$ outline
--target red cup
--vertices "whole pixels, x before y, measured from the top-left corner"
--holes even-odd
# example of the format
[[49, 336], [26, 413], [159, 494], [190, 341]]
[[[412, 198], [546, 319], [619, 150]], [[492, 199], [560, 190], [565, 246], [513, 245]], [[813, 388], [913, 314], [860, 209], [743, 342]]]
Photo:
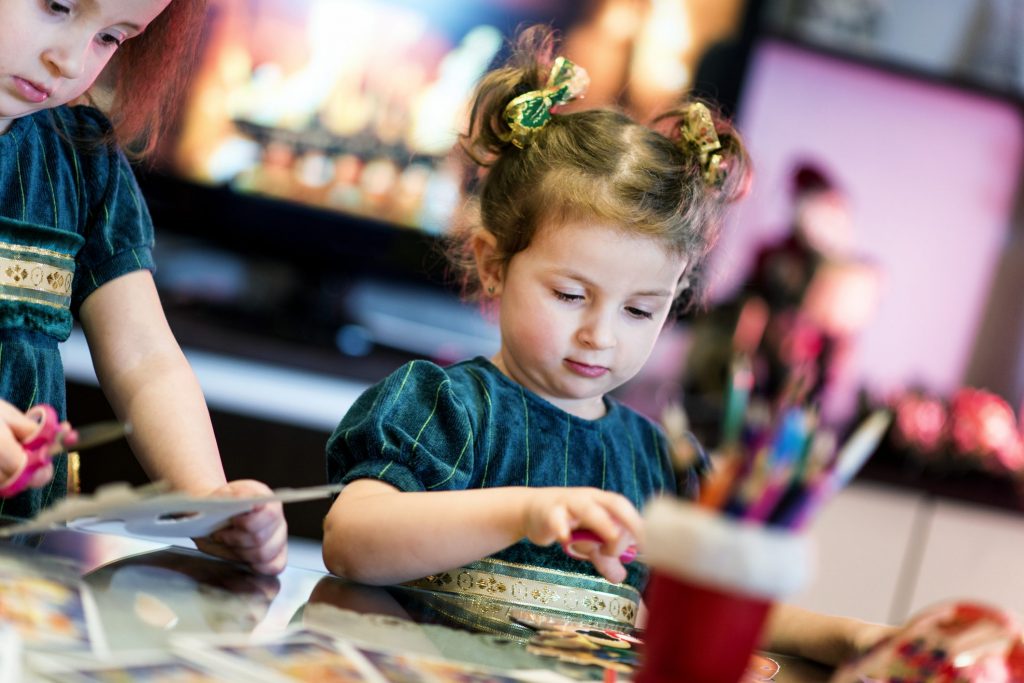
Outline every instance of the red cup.
[[645, 556], [653, 571], [644, 597], [649, 615], [645, 631], [643, 662], [636, 678], [637, 683], [736, 683], [742, 679], [754, 650], [759, 645], [769, 611], [776, 599], [800, 589], [808, 577], [811, 551], [805, 538], [787, 531], [737, 521], [681, 501], [664, 499], [651, 502], [645, 511]]
[[773, 603], [769, 600], [732, 593], [664, 575], [654, 571], [644, 597], [649, 609], [649, 619], [644, 639], [645, 644], [643, 665], [636, 679], [637, 683], [736, 683], [743, 677], [752, 653], [759, 643], [765, 620]]

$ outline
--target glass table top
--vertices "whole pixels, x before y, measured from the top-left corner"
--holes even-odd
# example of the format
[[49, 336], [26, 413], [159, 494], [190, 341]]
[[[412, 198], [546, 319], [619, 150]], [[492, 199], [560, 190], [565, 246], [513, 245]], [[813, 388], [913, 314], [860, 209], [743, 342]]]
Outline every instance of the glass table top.
[[[279, 577], [253, 575], [246, 568], [205, 555], [197, 550], [113, 534], [64, 529], [0, 542], [0, 581], [33, 573], [71, 584], [82, 579], [82, 605], [66, 611], [82, 619], [84, 634], [55, 641], [53, 628], [21, 638], [27, 662], [39, 662], [40, 654], [65, 656], [92, 651], [125, 662], [140, 652], [160, 653], [187, 646], [190, 637], [236, 642], [243, 638], [260, 641], [279, 639], [285, 632], [304, 629], [383, 650], [510, 671], [554, 671], [573, 680], [604, 680], [601, 668], [578, 666], [526, 651], [523, 627], [513, 627], [506, 633], [481, 633], [459, 618], [460, 611], [447, 610], [421, 591], [399, 587], [373, 587], [355, 584], [316, 570], [289, 565]], [[774, 680], [781, 682], [826, 681], [830, 672], [811, 663], [779, 657], [782, 667]], [[8, 663], [3, 661], [4, 619], [0, 618], [0, 670]], [[145, 680], [210, 680], [154, 677]], [[0, 617], [6, 602], [0, 590]], [[365, 680], [351, 676], [325, 680]], [[73, 680], [116, 680], [98, 677]], [[33, 680], [27, 671], [24, 680]]]

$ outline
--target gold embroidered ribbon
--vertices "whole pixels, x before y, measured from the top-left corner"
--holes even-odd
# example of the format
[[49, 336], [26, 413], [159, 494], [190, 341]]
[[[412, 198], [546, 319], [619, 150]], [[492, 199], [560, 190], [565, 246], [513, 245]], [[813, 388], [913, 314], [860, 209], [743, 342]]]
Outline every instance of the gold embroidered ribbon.
[[699, 102], [695, 102], [687, 108], [684, 119], [681, 125], [682, 140], [698, 154], [700, 164], [703, 170], [705, 183], [712, 186], [719, 186], [725, 179], [726, 174], [722, 155], [716, 152], [722, 149], [722, 145], [715, 129], [713, 118], [707, 106]]
[[422, 589], [475, 597], [573, 616], [631, 626], [635, 624], [640, 598], [639, 592], [630, 586], [622, 584], [614, 584], [593, 576], [538, 567], [516, 564], [493, 559], [484, 559], [461, 568], [409, 582], [403, 585]]
[[23, 301], [59, 308], [66, 308], [70, 305], [74, 267], [74, 261], [70, 255], [35, 247], [0, 242], [0, 300]]
[[552, 107], [565, 104], [582, 95], [589, 84], [589, 76], [585, 70], [564, 57], [558, 57], [553, 65], [544, 89], [531, 91], [517, 97], [510, 101], [504, 111], [505, 121], [511, 131], [502, 137], [521, 149], [532, 142], [538, 131], [550, 120]]

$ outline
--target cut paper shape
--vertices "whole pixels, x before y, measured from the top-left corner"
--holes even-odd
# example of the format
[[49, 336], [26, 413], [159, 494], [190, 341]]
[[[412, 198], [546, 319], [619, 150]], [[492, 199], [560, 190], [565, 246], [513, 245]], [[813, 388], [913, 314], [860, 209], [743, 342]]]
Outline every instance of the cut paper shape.
[[286, 503], [308, 501], [328, 497], [339, 492], [343, 485], [316, 486], [301, 488], [280, 488], [267, 495], [245, 497], [199, 496], [177, 492], [168, 492], [167, 484], [159, 483], [133, 488], [123, 482], [99, 488], [93, 496], [81, 495], [68, 498], [42, 511], [32, 520], [0, 529], [0, 537], [47, 531], [64, 524], [73, 528], [88, 530], [89, 526], [120, 522], [127, 534], [162, 537], [193, 538], [206, 536], [225, 526], [230, 518], [247, 512], [262, 504], [273, 502]]

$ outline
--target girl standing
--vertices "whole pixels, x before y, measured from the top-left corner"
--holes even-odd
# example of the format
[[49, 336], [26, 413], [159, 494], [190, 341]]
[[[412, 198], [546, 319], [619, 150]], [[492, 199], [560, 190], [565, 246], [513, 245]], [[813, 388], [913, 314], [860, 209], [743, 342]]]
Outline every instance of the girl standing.
[[[202, 390], [167, 325], [152, 277], [153, 226], [131, 169], [116, 143], [130, 144], [139, 154], [152, 150], [170, 103], [181, 87], [205, 5], [199, 0], [0, 0], [0, 398], [0, 469], [4, 475], [18, 470], [25, 460], [19, 444], [27, 426], [19, 412], [39, 403], [49, 403], [65, 416], [65, 386], [58, 344], [68, 338], [76, 316], [85, 332], [101, 386], [119, 419], [132, 422], [131, 446], [150, 477], [169, 481], [174, 488], [199, 494], [254, 495], [270, 489], [255, 481], [226, 482]], [[231, 526], [196, 542], [205, 551], [249, 563], [258, 571], [275, 574], [285, 567], [287, 530], [280, 505], [273, 504], [235, 518]], [[55, 458], [53, 477], [44, 484], [47, 472], [31, 483], [41, 486], [0, 501], [0, 514], [28, 517], [66, 492], [66, 457]], [[93, 99], [100, 75], [109, 81], [110, 119], [93, 106], [74, 106]]]

